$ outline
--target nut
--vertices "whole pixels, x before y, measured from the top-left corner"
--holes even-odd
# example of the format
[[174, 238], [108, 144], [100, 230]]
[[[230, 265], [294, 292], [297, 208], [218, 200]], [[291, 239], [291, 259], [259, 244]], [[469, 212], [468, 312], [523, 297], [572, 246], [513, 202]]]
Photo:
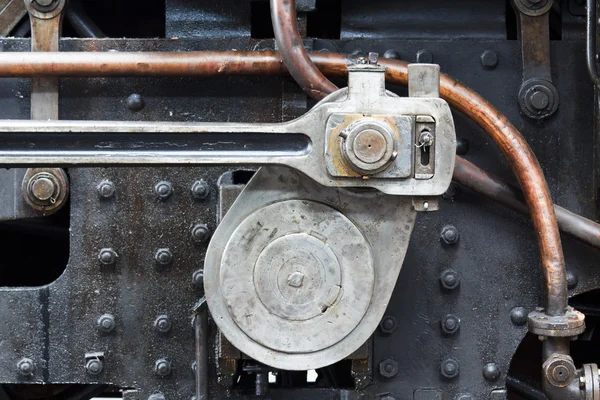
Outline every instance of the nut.
[[26, 377], [32, 377], [35, 370], [35, 365], [32, 359], [28, 358], [23, 358], [18, 362], [17, 367], [18, 371], [21, 376]]
[[384, 360], [379, 364], [379, 371], [381, 375], [382, 376], [386, 378], [391, 378], [395, 376], [398, 372], [398, 363], [394, 360], [389, 358]]
[[100, 250], [98, 257], [99, 262], [103, 265], [114, 265], [118, 256], [116, 252], [111, 248], [104, 248]]
[[458, 361], [452, 358], [448, 358], [441, 363], [440, 372], [443, 377], [449, 379], [453, 379], [457, 377], [460, 373], [460, 369]]
[[158, 332], [162, 333], [166, 333], [170, 331], [172, 327], [172, 324], [169, 317], [165, 314], [162, 314], [157, 317], [154, 323], [154, 327]]
[[390, 334], [394, 332], [397, 328], [398, 324], [397, 325], [397, 321], [394, 317], [390, 316], [384, 316], [380, 324], [380, 328], [383, 333]]
[[173, 257], [172, 253], [169, 248], [160, 248], [162, 249], [158, 249], [155, 255], [155, 260], [157, 265], [162, 266], [166, 266], [170, 265], [173, 261]]
[[157, 376], [164, 377], [170, 375], [172, 368], [170, 361], [166, 359], [162, 358], [163, 359], [158, 359], [155, 363], [155, 369], [154, 369]]
[[97, 187], [98, 195], [103, 198], [108, 199], [106, 198], [110, 198], [115, 195], [116, 189], [115, 185], [112, 181], [108, 180], [104, 180], [100, 182], [100, 183]]
[[97, 321], [97, 326], [99, 330], [100, 331], [104, 333], [109, 333], [113, 331], [116, 325], [114, 316], [110, 314], [105, 314], [101, 316], [100, 316]]
[[171, 183], [166, 181], [161, 181], [155, 185], [154, 191], [158, 199], [163, 200], [163, 201], [168, 199], [168, 198], [172, 196], [173, 192], [173, 188]]

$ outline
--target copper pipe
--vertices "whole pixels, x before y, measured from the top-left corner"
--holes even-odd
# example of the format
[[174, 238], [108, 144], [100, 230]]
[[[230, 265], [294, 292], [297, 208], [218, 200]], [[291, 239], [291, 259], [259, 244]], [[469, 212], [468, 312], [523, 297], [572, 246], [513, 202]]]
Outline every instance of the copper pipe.
[[[461, 157], [457, 156], [453, 178], [457, 183], [519, 212], [525, 214], [529, 213], [528, 207], [523, 199], [523, 194], [518, 188], [504, 182], [499, 178], [487, 172]], [[566, 209], [555, 204], [554, 208], [558, 224], [560, 230], [596, 248], [600, 248], [600, 224], [576, 214]]]
[[310, 96], [317, 99], [322, 99], [328, 94], [339, 89], [321, 73], [311, 61], [309, 56], [306, 51], [300, 34], [298, 29], [295, 0], [270, 0], [271, 15], [276, 43], [281, 53], [281, 57], [290, 74], [305, 92]]
[[[231, 52], [138, 53], [3, 53], [0, 59], [0, 77], [79, 76], [191, 76], [248, 75], [282, 75], [288, 72], [276, 52]], [[537, 233], [547, 292], [546, 312], [551, 315], [562, 315], [567, 305], [566, 272], [558, 228], [552, 202], [546, 182], [538, 162], [528, 145], [516, 128], [494, 107], [481, 96], [452, 78], [442, 74], [440, 95], [451, 105], [468, 116], [481, 126], [503, 151], [511, 164], [521, 186]], [[346, 55], [335, 53], [312, 53], [311, 58], [324, 75], [341, 77], [347, 75], [346, 66], [352, 62]], [[407, 63], [383, 58], [379, 63], [387, 68], [386, 78], [390, 84], [408, 84]]]

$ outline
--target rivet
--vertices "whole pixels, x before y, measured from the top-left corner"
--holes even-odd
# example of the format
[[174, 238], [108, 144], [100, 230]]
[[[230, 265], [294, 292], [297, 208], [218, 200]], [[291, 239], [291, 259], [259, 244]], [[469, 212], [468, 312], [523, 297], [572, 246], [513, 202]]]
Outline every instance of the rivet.
[[433, 57], [432, 53], [426, 50], [419, 50], [417, 53], [417, 63], [424, 63], [429, 64], [433, 62]]
[[166, 266], [170, 265], [173, 261], [173, 257], [172, 253], [169, 248], [161, 248], [156, 251], [155, 256], [155, 260], [157, 265], [162, 266]]
[[202, 200], [206, 199], [210, 194], [211, 190], [210, 186], [207, 182], [203, 180], [199, 180], [199, 181], [194, 182], [191, 188], [191, 191], [192, 195], [195, 199]]
[[514, 307], [510, 312], [510, 318], [513, 324], [519, 326], [520, 326], [524, 325], [527, 321], [528, 315], [526, 309], [522, 307]]
[[97, 187], [98, 195], [103, 198], [111, 198], [115, 193], [116, 189], [115, 185], [112, 181], [108, 180], [104, 180], [100, 182], [100, 183]]
[[384, 360], [379, 364], [379, 371], [381, 375], [382, 376], [386, 378], [391, 378], [395, 376], [398, 372], [398, 363], [394, 360], [389, 358]]
[[116, 325], [114, 316], [110, 314], [104, 314], [97, 319], [97, 324], [98, 330], [104, 333], [109, 333], [113, 331]]
[[380, 328], [383, 333], [390, 334], [394, 332], [397, 328], [397, 321], [394, 317], [390, 316], [384, 316], [381, 322], [380, 323]]
[[162, 358], [163, 359], [158, 359], [155, 363], [155, 367], [154, 369], [157, 376], [164, 377], [170, 375], [172, 368], [170, 361], [166, 359]]
[[445, 378], [450, 379], [456, 378], [459, 374], [460, 370], [459, 364], [457, 360], [449, 358], [441, 362], [440, 371], [441, 375]]
[[577, 274], [573, 271], [569, 269], [569, 270], [566, 271], [567, 279], [567, 285], [569, 290], [572, 290], [576, 288], [578, 284], [578, 278]]
[[457, 288], [460, 284], [460, 280], [459, 276], [457, 272], [451, 269], [446, 269], [448, 270], [443, 271], [440, 277], [440, 282], [443, 288], [448, 290], [452, 290]]
[[161, 200], [165, 200], [172, 196], [173, 192], [173, 188], [170, 182], [164, 181], [158, 182], [155, 186], [154, 190], [157, 197]]
[[168, 315], [164, 314], [162, 314], [157, 317], [154, 323], [154, 329], [161, 333], [166, 333], [170, 331], [172, 327], [172, 324]]
[[94, 375], [92, 376], [98, 375], [102, 372], [103, 368], [103, 363], [100, 359], [96, 358], [92, 358], [92, 359], [87, 360], [85, 367], [86, 372], [90, 375]]
[[210, 230], [207, 225], [203, 224], [194, 224], [192, 227], [191, 232], [192, 240], [198, 243], [202, 243], [206, 242], [210, 239], [211, 235], [211, 234]]
[[114, 265], [118, 256], [116, 252], [111, 248], [104, 248], [100, 250], [98, 257], [99, 262], [104, 265]]
[[463, 138], [458, 138], [456, 141], [456, 154], [459, 155], [465, 155], [468, 153], [469, 149], [469, 142], [467, 139]]
[[127, 99], [127, 107], [132, 111], [140, 111], [144, 108], [145, 104], [145, 102], [143, 98], [140, 94], [135, 93], [130, 95]]
[[32, 377], [35, 370], [35, 365], [32, 359], [28, 358], [22, 358], [17, 364], [17, 368], [20, 375], [24, 377]]
[[457, 243], [459, 240], [459, 233], [456, 227], [455, 227], [451, 225], [446, 225], [448, 226], [444, 226], [441, 232], [440, 237], [443, 242], [449, 245], [453, 245]]
[[444, 333], [448, 335], [451, 335], [456, 333], [460, 328], [460, 320], [457, 316], [450, 314], [442, 318], [441, 322], [441, 326]]
[[498, 379], [500, 377], [501, 373], [499, 368], [497, 364], [495, 363], [489, 363], [484, 366], [483, 370], [483, 374], [484, 378], [488, 381], [494, 381]]
[[498, 56], [496, 52], [490, 50], [486, 50], [482, 53], [481, 58], [481, 62], [483, 67], [488, 69], [492, 69], [496, 67], [498, 63]]
[[203, 287], [204, 283], [204, 277], [203, 270], [201, 269], [196, 271], [195, 271], [192, 276], [192, 282], [193, 284], [198, 286]]
[[383, 57], [387, 59], [394, 59], [398, 60], [401, 59], [401, 55], [399, 51], [395, 49], [390, 49], [385, 51]]

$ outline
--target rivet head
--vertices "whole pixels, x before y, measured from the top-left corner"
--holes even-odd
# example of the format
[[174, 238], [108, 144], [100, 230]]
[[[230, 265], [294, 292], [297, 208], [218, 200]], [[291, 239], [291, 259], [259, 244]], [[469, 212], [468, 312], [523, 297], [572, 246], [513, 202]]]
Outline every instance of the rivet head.
[[172, 324], [168, 315], [162, 314], [164, 315], [159, 315], [156, 319], [154, 323], [154, 326], [155, 330], [161, 333], [166, 333], [170, 331], [172, 327]]
[[99, 359], [88, 359], [86, 363], [85, 368], [86, 372], [90, 375], [98, 375], [102, 372], [103, 368], [103, 362]]
[[116, 252], [111, 248], [104, 248], [100, 250], [98, 257], [99, 262], [103, 265], [114, 265], [118, 256]]
[[449, 358], [441, 362], [440, 372], [443, 377], [448, 379], [452, 379], [456, 378], [459, 374], [460, 370], [459, 363], [455, 359]]
[[191, 230], [191, 234], [193, 241], [199, 243], [203, 243], [207, 242], [210, 238], [211, 234], [210, 230], [207, 225], [203, 224], [194, 224]]
[[380, 328], [383, 333], [390, 334], [394, 332], [397, 328], [398, 324], [397, 325], [397, 321], [394, 317], [390, 316], [384, 316], [380, 324]]
[[459, 233], [457, 228], [451, 225], [448, 225], [444, 226], [441, 232], [440, 237], [441, 239], [445, 244], [452, 245], [456, 244], [459, 240]]
[[136, 94], [131, 94], [127, 99], [127, 107], [132, 111], [140, 111], [144, 108], [145, 104], [145, 102], [143, 98], [140, 94], [134, 93]]
[[112, 332], [115, 328], [116, 325], [114, 316], [110, 314], [105, 314], [101, 316], [100, 316], [97, 321], [97, 326], [99, 330], [100, 331], [104, 333], [108, 333]]
[[115, 185], [112, 181], [108, 180], [104, 180], [100, 182], [100, 183], [97, 187], [98, 195], [102, 198], [108, 199], [109, 198], [113, 197], [116, 191], [116, 189]]
[[456, 141], [456, 154], [459, 155], [466, 155], [468, 152], [470, 147], [469, 142], [467, 139], [463, 138], [458, 138]]
[[519, 326], [525, 325], [527, 321], [528, 315], [527, 310], [523, 307], [514, 307], [510, 312], [510, 318], [513, 324]]
[[501, 373], [499, 368], [497, 364], [495, 363], [487, 363], [483, 368], [483, 374], [484, 378], [488, 381], [495, 381], [500, 378]]
[[496, 67], [498, 63], [498, 56], [496, 52], [489, 50], [487, 50], [482, 53], [481, 58], [481, 62], [483, 67], [488, 69], [492, 69]]
[[450, 314], [442, 318], [441, 323], [442, 330], [445, 334], [450, 335], [455, 334], [460, 328], [460, 320], [457, 316]]
[[171, 183], [166, 181], [161, 181], [155, 185], [154, 191], [158, 199], [162, 200], [166, 200], [172, 196], [173, 192], [173, 188]]
[[198, 270], [194, 272], [192, 276], [192, 282], [193, 284], [198, 286], [203, 287], [204, 283], [204, 277], [203, 270]]
[[19, 374], [24, 377], [29, 377], [33, 376], [35, 369], [35, 365], [32, 359], [28, 358], [22, 358], [17, 364], [17, 369]]
[[446, 269], [448, 270], [443, 271], [440, 277], [440, 282], [443, 288], [447, 290], [452, 290], [457, 288], [460, 284], [460, 280], [459, 276], [457, 272], [451, 269]]
[[417, 53], [417, 63], [424, 63], [429, 64], [433, 62], [433, 57], [432, 53], [426, 50], [419, 50]]
[[566, 274], [567, 276], [567, 285], [569, 290], [572, 290], [576, 288], [578, 284], [578, 277], [576, 273], [571, 270], [567, 270]]
[[148, 400], [165, 400], [165, 396], [161, 393], [154, 393], [148, 397]]
[[398, 60], [401, 59], [401, 55], [399, 51], [395, 49], [390, 49], [385, 51], [383, 57], [387, 59], [394, 59]]
[[170, 265], [173, 261], [173, 255], [169, 248], [162, 248], [157, 250], [155, 254], [155, 260], [158, 266], [165, 266]]
[[398, 363], [394, 360], [390, 358], [383, 360], [379, 365], [379, 371], [381, 375], [382, 376], [386, 378], [391, 378], [395, 376], [398, 372]]
[[155, 363], [155, 367], [154, 369], [157, 376], [164, 377], [170, 375], [172, 368], [170, 361], [166, 359], [162, 358], [163, 359], [158, 359]]
[[191, 192], [193, 197], [198, 200], [205, 200], [210, 194], [211, 190], [210, 186], [207, 182], [203, 180], [199, 180], [199, 181], [194, 182], [191, 188]]

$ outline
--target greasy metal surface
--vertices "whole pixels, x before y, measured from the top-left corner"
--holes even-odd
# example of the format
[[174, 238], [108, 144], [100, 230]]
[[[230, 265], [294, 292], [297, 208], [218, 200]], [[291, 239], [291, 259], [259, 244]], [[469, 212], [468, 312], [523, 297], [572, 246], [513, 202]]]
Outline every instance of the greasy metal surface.
[[0, 2], [0, 37], [8, 36], [23, 18], [27, 13], [25, 6], [25, 2], [22, 0], [4, 0]]
[[[343, 189], [324, 188], [291, 169], [282, 167], [270, 167], [259, 170], [222, 220], [212, 239], [206, 258], [204, 270], [204, 286], [209, 307], [215, 321], [228, 340], [246, 354], [268, 365], [290, 370], [302, 370], [318, 368], [340, 360], [355, 351], [367, 340], [379, 323], [394, 287], [416, 216], [409, 198], [388, 196], [373, 192], [356, 192]], [[232, 276], [233, 270], [228, 267], [230, 246], [241, 246], [234, 253], [243, 258], [244, 243], [231, 242], [237, 235], [238, 227], [266, 206], [275, 202], [284, 202], [294, 199], [318, 202], [337, 210], [354, 223], [361, 231], [369, 245], [374, 269], [374, 281], [371, 297], [368, 290], [369, 276], [367, 269], [353, 276], [344, 260], [340, 261], [340, 274], [348, 286], [350, 297], [361, 286], [355, 279], [364, 280], [363, 284], [368, 284], [362, 290], [368, 298], [357, 297], [356, 311], [365, 316], [351, 322], [361, 321], [356, 327], [343, 327], [341, 332], [335, 333], [336, 339], [325, 348], [318, 344], [324, 339], [316, 339], [316, 348], [308, 349], [299, 341], [312, 339], [313, 335], [298, 335], [290, 345], [289, 351], [282, 351], [278, 346], [264, 345], [247, 337], [256, 338], [254, 333], [245, 332], [246, 325], [239, 322], [240, 317], [251, 318], [247, 321], [254, 326], [262, 318], [252, 319], [259, 310], [244, 314], [245, 308], [233, 308], [228, 297], [229, 289], [236, 281], [243, 285], [259, 278], [241, 268], [238, 276]], [[337, 233], [340, 237], [334, 237], [325, 223], [323, 232], [314, 232], [315, 237], [330, 237], [332, 249], [337, 257], [349, 255], [354, 249], [350, 248], [340, 253], [341, 247], [347, 239], [356, 240], [356, 233], [346, 238], [343, 229]], [[289, 330], [293, 324], [279, 325], [272, 320], [268, 327], [273, 330], [274, 336], [270, 341], [284, 339], [295, 332]], [[339, 305], [324, 310], [333, 314], [332, 329], [335, 329], [338, 310], [352, 307], [352, 298], [341, 297]], [[273, 222], [258, 220], [259, 231], [254, 231], [253, 235], [279, 235], [278, 230], [272, 229]], [[323, 323], [312, 326], [310, 319], [307, 324], [299, 324], [295, 331], [302, 329], [323, 329]], [[305, 226], [300, 225], [298, 233], [310, 233], [310, 223]], [[244, 287], [236, 291], [242, 296], [251, 289]], [[262, 247], [249, 249], [250, 253], [262, 251]], [[354, 246], [365, 247], [360, 241], [355, 241]], [[316, 319], [327, 319], [327, 312]], [[246, 299], [251, 307], [253, 301]], [[321, 215], [325, 222], [327, 215]], [[313, 216], [306, 216], [309, 222]]]

